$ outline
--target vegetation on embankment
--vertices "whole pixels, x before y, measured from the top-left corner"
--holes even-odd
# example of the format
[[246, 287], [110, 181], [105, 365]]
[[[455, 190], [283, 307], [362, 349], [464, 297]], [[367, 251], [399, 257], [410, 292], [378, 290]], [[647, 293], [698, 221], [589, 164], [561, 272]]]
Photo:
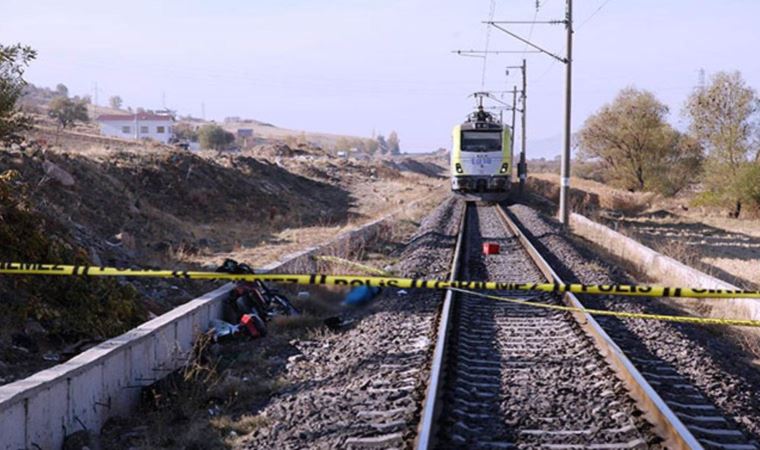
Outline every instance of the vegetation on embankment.
[[[0, 316], [5, 323], [16, 325], [1, 327], [6, 332], [18, 329], [18, 325], [31, 321], [39, 323], [42, 328], [36, 328], [48, 341], [69, 341], [81, 339], [116, 335], [129, 329], [144, 321], [147, 316], [145, 309], [140, 305], [138, 293], [134, 288], [115, 279], [68, 277], [3, 276], [0, 280], [0, 290], [3, 300], [0, 304]], [[43, 216], [30, 210], [29, 201], [31, 186], [21, 181], [17, 172], [7, 170], [0, 178], [0, 259], [6, 261], [42, 262], [68, 264], [91, 264], [87, 250], [74, 243], [66, 228]], [[43, 336], [29, 336], [40, 340]]]
[[695, 206], [710, 206], [724, 208], [733, 217], [757, 217], [760, 213], [760, 109], [760, 98], [755, 90], [746, 83], [739, 72], [718, 72], [706, 83], [700, 83], [687, 98], [681, 114], [688, 122], [688, 129], [682, 133], [666, 121], [670, 109], [651, 92], [630, 87], [621, 90], [614, 100], [586, 119], [577, 136], [579, 158], [588, 163], [581, 172], [576, 171], [575, 175], [586, 175], [611, 186], [633, 192], [648, 191], [671, 197], [684, 192], [691, 192], [691, 204]]

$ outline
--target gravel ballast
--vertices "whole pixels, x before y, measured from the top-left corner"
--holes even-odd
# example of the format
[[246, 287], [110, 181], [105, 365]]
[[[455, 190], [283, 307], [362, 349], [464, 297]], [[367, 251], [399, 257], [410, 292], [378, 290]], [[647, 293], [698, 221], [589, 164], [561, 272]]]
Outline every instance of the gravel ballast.
[[[405, 294], [389, 288], [367, 308], [346, 313], [344, 319], [355, 321], [351, 327], [339, 333], [326, 333], [316, 340], [293, 342], [300, 353], [289, 358], [284, 380], [289, 386], [259, 413], [265, 424], [245, 438], [245, 447], [253, 449], [290, 448], [395, 448], [408, 446], [415, 436], [420, 405], [428, 375], [428, 363], [442, 293], [434, 291], [411, 291]], [[411, 239], [394, 269], [400, 276], [417, 277], [445, 277], [448, 273], [463, 205], [449, 198], [423, 220], [418, 231]]]
[[[456, 300], [456, 317], [447, 359], [447, 374], [438, 445], [443, 448], [658, 448], [660, 440], [652, 431], [623, 385], [569, 313], [489, 300], [464, 294]], [[508, 232], [498, 215], [495, 207], [479, 206], [468, 211], [468, 230], [465, 246], [464, 278], [470, 280], [519, 280], [525, 282], [541, 282], [545, 280], [515, 237]], [[531, 293], [524, 297], [543, 303], [560, 304], [556, 295]], [[480, 249], [485, 242], [499, 244], [500, 254], [484, 255]], [[505, 297], [513, 297], [520, 294], [504, 292]]]
[[[598, 317], [598, 322], [627, 355], [668, 404], [706, 448], [720, 448], [717, 444], [731, 444], [743, 449], [760, 448], [760, 372], [749, 364], [744, 354], [724, 335], [721, 328], [647, 320]], [[548, 261], [565, 281], [592, 284], [629, 283], [633, 281], [620, 269], [609, 264], [576, 243], [561, 231], [557, 222], [524, 205], [515, 205], [508, 208]], [[606, 296], [580, 296], [586, 307], [632, 312], [679, 315], [684, 313], [655, 299]]]

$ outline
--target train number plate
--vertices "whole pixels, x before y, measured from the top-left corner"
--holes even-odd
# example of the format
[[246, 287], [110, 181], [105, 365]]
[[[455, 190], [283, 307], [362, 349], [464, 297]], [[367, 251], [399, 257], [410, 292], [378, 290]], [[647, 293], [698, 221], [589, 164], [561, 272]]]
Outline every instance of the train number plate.
[[475, 165], [481, 165], [479, 166], [488, 165], [492, 162], [491, 158], [485, 155], [476, 155], [473, 161]]

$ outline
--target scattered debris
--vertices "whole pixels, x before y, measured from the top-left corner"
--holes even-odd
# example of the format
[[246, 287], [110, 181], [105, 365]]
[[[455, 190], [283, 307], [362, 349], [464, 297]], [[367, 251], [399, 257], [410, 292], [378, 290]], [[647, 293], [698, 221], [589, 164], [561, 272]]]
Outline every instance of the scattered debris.
[[[226, 306], [226, 314], [227, 318], [240, 323], [240, 328], [245, 329], [253, 337], [261, 337], [266, 336], [266, 321], [278, 316], [288, 316], [299, 315], [300, 311], [290, 303], [286, 297], [269, 288], [260, 279], [252, 282], [240, 281], [230, 293]], [[246, 264], [237, 262], [231, 259], [226, 259], [221, 266], [217, 268], [217, 272], [237, 274], [254, 274], [253, 268]]]
[[43, 355], [43, 359], [47, 361], [56, 362], [58, 362], [62, 360], [61, 355], [52, 352], [48, 352]]
[[210, 331], [214, 342], [218, 342], [219, 340], [229, 336], [231, 336], [239, 332], [239, 325], [234, 325], [228, 322], [218, 319], [211, 319], [209, 326], [211, 327]]
[[347, 319], [337, 316], [326, 318], [323, 322], [326, 327], [332, 331], [335, 332], [348, 328], [348, 326], [355, 322], [355, 319]]
[[486, 242], [484, 243], [483, 244], [483, 254], [486, 255], [495, 255], [500, 253], [500, 248], [499, 244], [490, 242]]

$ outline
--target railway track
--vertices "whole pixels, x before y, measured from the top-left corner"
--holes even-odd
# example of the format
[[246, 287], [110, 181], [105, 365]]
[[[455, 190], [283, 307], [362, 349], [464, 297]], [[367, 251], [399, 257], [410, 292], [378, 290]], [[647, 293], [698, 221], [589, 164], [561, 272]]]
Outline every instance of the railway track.
[[[594, 320], [586, 314], [532, 308], [518, 304], [493, 301], [448, 291], [442, 312], [427, 391], [416, 442], [416, 448], [545, 448], [564, 449], [587, 448], [721, 448], [727, 450], [749, 450], [757, 447], [734, 429], [681, 377], [671, 369], [634, 356], [637, 365], [650, 368], [640, 372]], [[460, 279], [490, 279], [562, 282], [501, 207], [468, 205], [464, 227], [460, 232], [451, 275]], [[499, 294], [552, 304], [581, 305], [572, 294], [518, 294], [505, 292]], [[502, 254], [483, 257], [480, 250], [482, 242], [500, 243]]]

